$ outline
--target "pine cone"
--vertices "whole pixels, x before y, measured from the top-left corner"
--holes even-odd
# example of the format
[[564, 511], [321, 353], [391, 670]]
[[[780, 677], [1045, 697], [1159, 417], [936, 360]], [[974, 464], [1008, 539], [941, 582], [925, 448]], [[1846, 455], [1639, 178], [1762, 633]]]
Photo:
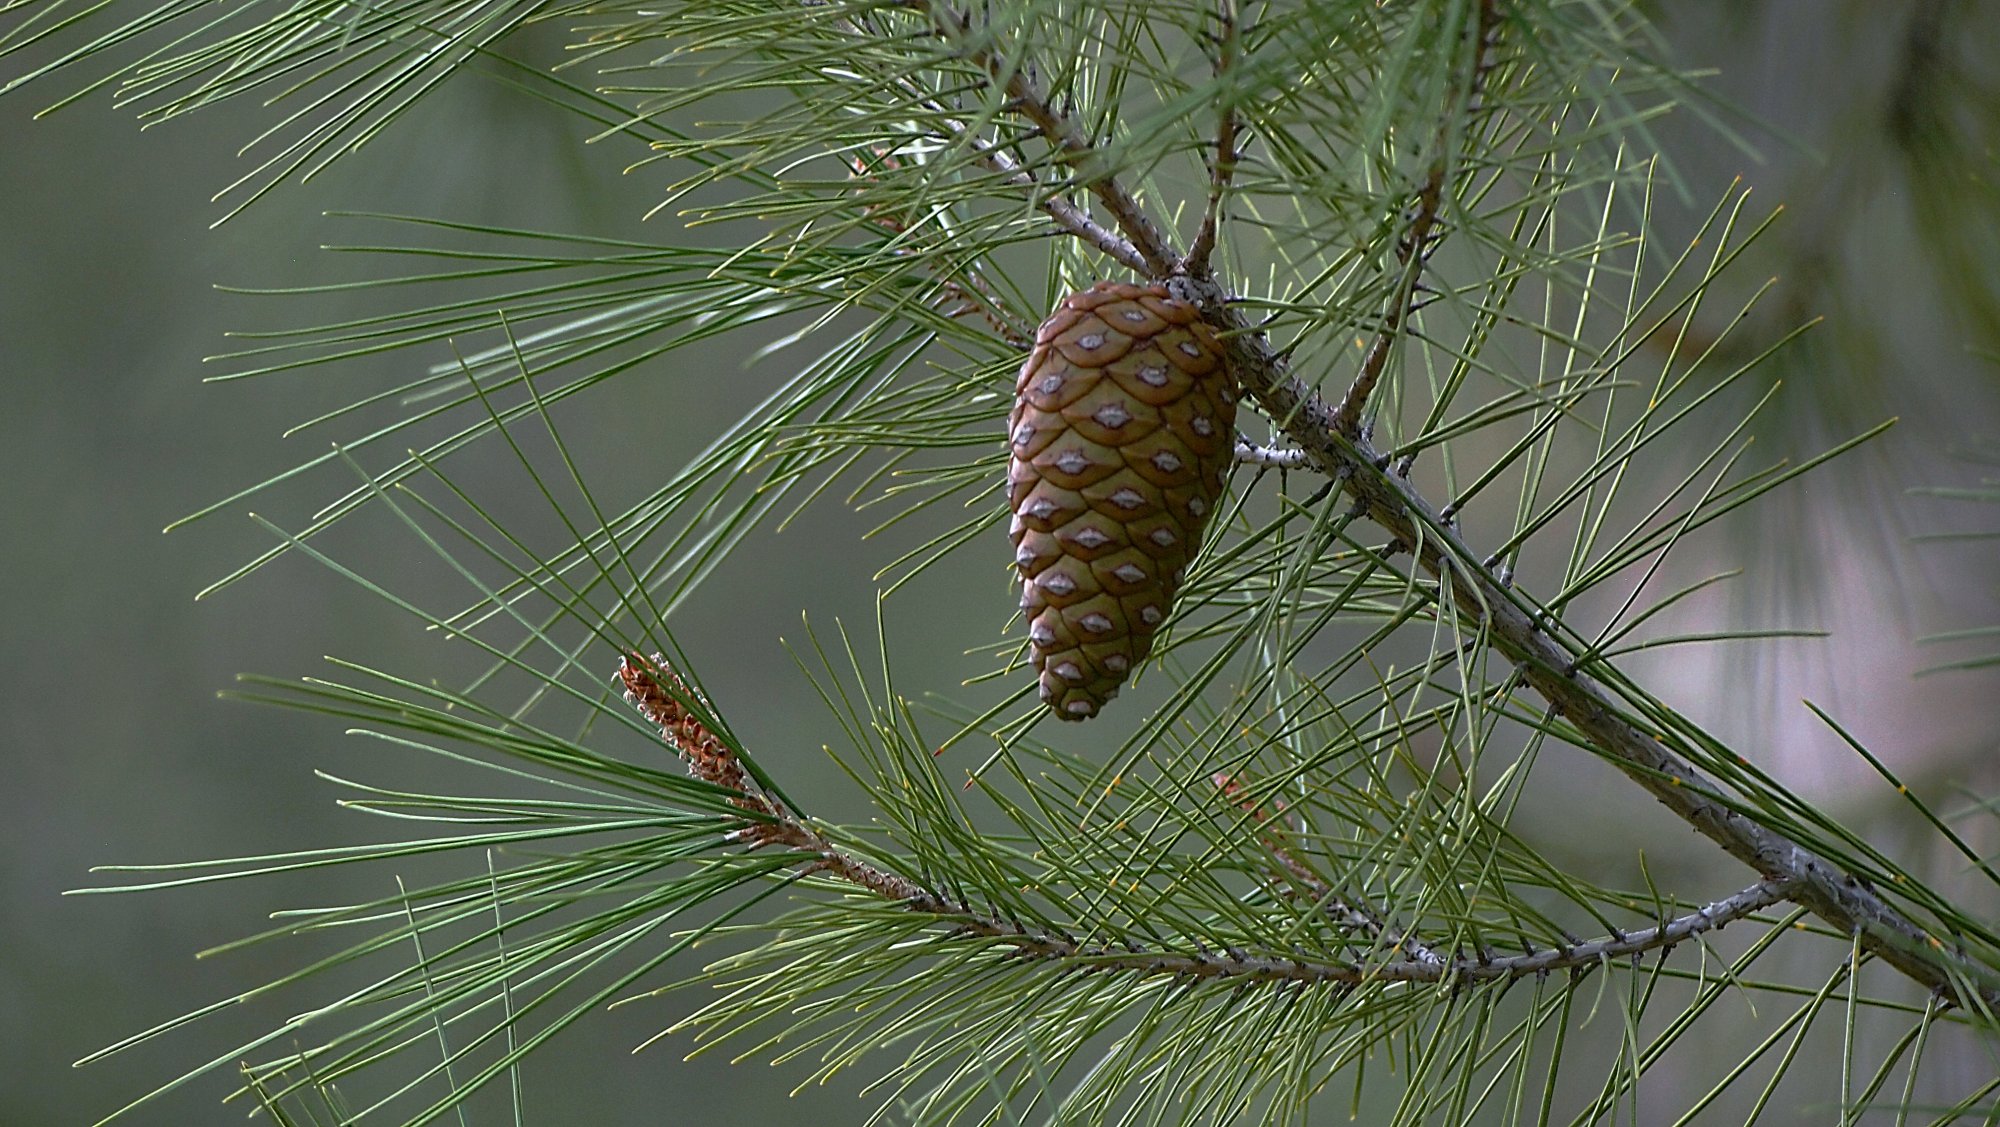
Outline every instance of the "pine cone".
[[1219, 498], [1233, 461], [1237, 386], [1217, 339], [1192, 306], [1170, 297], [1165, 287], [1106, 281], [1066, 298], [1039, 328], [1031, 354], [1021, 368], [1010, 425], [1010, 528], [1041, 696], [1061, 720], [1088, 720], [1111, 698], [1134, 667], [1148, 655]]

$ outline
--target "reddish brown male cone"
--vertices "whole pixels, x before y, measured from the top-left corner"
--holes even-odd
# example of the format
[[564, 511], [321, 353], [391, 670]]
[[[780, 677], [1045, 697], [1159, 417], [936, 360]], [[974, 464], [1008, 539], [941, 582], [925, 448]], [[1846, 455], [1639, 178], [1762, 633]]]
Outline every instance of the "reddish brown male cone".
[[1238, 392], [1219, 343], [1192, 306], [1170, 297], [1165, 287], [1106, 281], [1066, 298], [1037, 331], [1034, 348], [1020, 370], [1010, 422], [1010, 529], [1041, 697], [1062, 720], [1084, 720], [1095, 715], [1152, 647], [1224, 486], [1234, 457], [1234, 422]]

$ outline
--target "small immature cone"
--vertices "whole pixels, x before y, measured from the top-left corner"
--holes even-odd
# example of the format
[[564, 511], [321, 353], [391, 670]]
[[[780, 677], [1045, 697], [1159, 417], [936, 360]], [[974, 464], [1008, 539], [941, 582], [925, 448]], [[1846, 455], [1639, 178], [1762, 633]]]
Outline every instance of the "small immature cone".
[[1062, 720], [1094, 717], [1151, 648], [1225, 485], [1233, 460], [1237, 386], [1217, 339], [1192, 306], [1170, 297], [1165, 287], [1106, 281], [1066, 298], [1039, 328], [1031, 354], [1021, 368], [1009, 426], [1011, 533], [1041, 697]]

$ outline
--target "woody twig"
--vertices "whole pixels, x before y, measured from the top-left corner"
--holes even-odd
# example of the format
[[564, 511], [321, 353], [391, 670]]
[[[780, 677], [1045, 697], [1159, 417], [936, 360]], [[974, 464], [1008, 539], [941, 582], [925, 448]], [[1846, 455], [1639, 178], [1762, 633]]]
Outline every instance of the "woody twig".
[[[1652, 927], [1506, 957], [1443, 958], [1413, 937], [1387, 935], [1371, 914], [1340, 901], [1305, 867], [1279, 847], [1272, 852], [1334, 921], [1365, 931], [1397, 956], [1386, 961], [1329, 960], [1317, 955], [1207, 949], [1191, 942], [1190, 949], [1083, 941], [1059, 925], [1036, 926], [950, 897], [843, 848], [758, 787], [737, 756], [708, 726], [709, 706], [662, 658], [628, 653], [616, 673], [627, 700], [659, 731], [662, 741], [677, 752], [694, 776], [736, 794], [730, 802], [741, 812], [738, 825], [726, 833], [728, 843], [750, 847], [790, 849], [800, 855], [802, 871], [830, 877], [922, 915], [934, 917], [949, 936], [997, 941], [1015, 958], [1062, 964], [1086, 973], [1120, 973], [1180, 978], [1358, 986], [1374, 982], [1498, 981], [1568, 968], [1585, 971], [1613, 960], [1688, 941], [1784, 899], [1783, 885], [1767, 881]], [[1237, 800], [1242, 793], [1227, 781], [1220, 784]]]
[[1497, 0], [1482, 0], [1473, 27], [1473, 58], [1470, 72], [1450, 92], [1433, 141], [1431, 161], [1411, 203], [1408, 218], [1395, 250], [1399, 269], [1391, 291], [1389, 303], [1355, 377], [1335, 409], [1332, 425], [1349, 437], [1360, 434], [1361, 416], [1387, 365], [1391, 353], [1418, 301], [1421, 277], [1435, 243], [1440, 212], [1449, 176], [1457, 162], [1452, 159], [1458, 124], [1471, 118], [1479, 103], [1483, 82], [1491, 67], [1498, 23]]
[[[985, 320], [1001, 338], [1015, 348], [1026, 349], [1033, 343], [1031, 329], [1014, 318], [976, 265], [968, 264], [956, 275], [936, 269], [929, 271], [945, 297], [956, 305], [943, 311], [953, 319], [974, 313]], [[849, 158], [849, 169], [858, 181], [874, 180], [876, 168], [899, 169], [902, 161], [895, 154], [879, 150], [874, 154], [875, 166], [858, 156]], [[870, 222], [881, 231], [897, 236], [910, 234], [909, 220], [900, 214], [869, 207], [867, 213]], [[900, 256], [915, 256], [916, 248], [899, 245], [893, 252]]]
[[[1206, 274], [1217, 241], [1221, 208], [1239, 161], [1238, 134], [1239, 123], [1234, 99], [1225, 86], [1218, 117], [1209, 170], [1210, 176], [1208, 195], [1200, 227], [1181, 268], [1191, 274]], [[1215, 41], [1215, 73], [1218, 80], [1228, 80], [1234, 67], [1239, 46], [1236, 0], [1219, 0], [1217, 7], [1218, 31]]]
[[1279, 886], [1282, 891], [1303, 890], [1317, 909], [1335, 924], [1364, 934], [1380, 946], [1399, 950], [1415, 962], [1442, 966], [1444, 960], [1413, 935], [1388, 931], [1377, 912], [1339, 895], [1326, 881], [1296, 856], [1286, 839], [1282, 808], [1270, 810], [1235, 778], [1223, 772], [1211, 776], [1214, 785], [1258, 826], [1258, 838], [1283, 871], [1288, 881]]

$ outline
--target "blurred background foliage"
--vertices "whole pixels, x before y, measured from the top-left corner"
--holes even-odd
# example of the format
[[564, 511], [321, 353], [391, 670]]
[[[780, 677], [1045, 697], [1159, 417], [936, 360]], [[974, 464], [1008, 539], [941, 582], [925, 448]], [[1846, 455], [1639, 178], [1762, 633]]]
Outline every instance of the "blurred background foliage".
[[[247, 1012], [79, 1072], [69, 1064], [108, 1041], [289, 969], [282, 946], [196, 961], [193, 953], [257, 929], [276, 904], [237, 884], [141, 898], [64, 897], [94, 863], [207, 857], [364, 840], [377, 831], [336, 809], [312, 769], [426, 787], [422, 764], [384, 752], [317, 719], [215, 700], [237, 671], [308, 674], [326, 653], [449, 677], [460, 659], [405, 617], [293, 557], [198, 604], [192, 595], [270, 544], [241, 512], [251, 506], [293, 526], [330, 495], [327, 486], [264, 495], [161, 538], [159, 527], [324, 449], [327, 435], [281, 433], [367, 387], [409, 379], [407, 356], [203, 389], [200, 357], [231, 350], [224, 332], [329, 322], [385, 308], [394, 294], [352, 292], [286, 300], [211, 288], [279, 288], [374, 276], [380, 267], [316, 247], [386, 240], [380, 227], [322, 213], [347, 208], [631, 238], [670, 172], [654, 165], [621, 177], [630, 148], [586, 144], [583, 125], [507, 85], [468, 76], [441, 89], [354, 157], [209, 229], [227, 207], [208, 200], [244, 169], [234, 150], [264, 119], [239, 102], [144, 131], [100, 94], [36, 123], [41, 91], [0, 99], [0, 368], [9, 377], [0, 422], [0, 548], [9, 642], [0, 708], [9, 781], [0, 792], [0, 1123], [41, 1124], [91, 1119], [282, 1011]], [[1977, 0], [1686, 0], [1654, 10], [1676, 60], [1702, 69], [1759, 160], [1687, 115], [1657, 127], [1687, 195], [1661, 219], [1668, 244], [1736, 177], [1789, 212], [1735, 284], [1777, 283], [1731, 346], [1748, 356], [1810, 317], [1827, 321], [1764, 373], [1788, 381], [1781, 410], [1761, 415], [1759, 441], [1801, 458], [1895, 414], [1898, 426], [1847, 458], [1678, 561], [1688, 576], [1742, 565], [1744, 581], [1678, 608], [1678, 629], [1821, 628], [1833, 637], [1634, 655], [1633, 675], [1724, 737], [1761, 751], [1782, 781], [1896, 843], [1910, 819], [1797, 701], [1821, 702], [1927, 795], [2000, 793], [1992, 669], [1913, 674], [1971, 653], [1920, 638], [2000, 619], [2000, 562], [1988, 541], [1952, 537], [1995, 525], [1995, 510], [1952, 494], [1993, 474], [1974, 454], [2000, 427], [2000, 7]], [[823, 506], [782, 532], [760, 532], [756, 573], [718, 575], [678, 624], [744, 739], [784, 765], [792, 791], [845, 786], [816, 750], [829, 733], [780, 644], [809, 605], [817, 621], [868, 621], [885, 552], [860, 541], [872, 523]], [[527, 1075], [530, 1122], [657, 1123], [664, 1109], [716, 1123], [757, 1123], [777, 1114], [856, 1120], [854, 1091], [815, 1088], [785, 1102], [804, 1070], [670, 1060], [691, 1047], [671, 1038], [636, 1060], [625, 1053], [694, 1002], [617, 1009], [557, 1044]], [[587, 452], [590, 479], [620, 500], [678, 465], [765, 388], [783, 365], [744, 356], [727, 340], [565, 408], [565, 432]], [[991, 640], [1011, 601], [1002, 571], [966, 554], [926, 574], [898, 599], [899, 662], [941, 690], [982, 665], [960, 650]], [[1588, 873], [1591, 848], [1649, 804], [1599, 772], [1552, 773], [1542, 793], [1550, 853]], [[382, 513], [338, 527], [330, 549], [389, 562], [409, 546]], [[131, 1121], [164, 1124], [214, 1121], [216, 1084], [177, 1093]], [[1658, 866], [1735, 866], [1686, 834], [1658, 834]], [[381, 895], [380, 873], [331, 872], [319, 887], [328, 902]], [[509, 43], [520, 56], [559, 59], [560, 29], [534, 28]], [[444, 596], [443, 576], [412, 570], [407, 591]], [[506, 465], [498, 448], [473, 454], [460, 476]]]

